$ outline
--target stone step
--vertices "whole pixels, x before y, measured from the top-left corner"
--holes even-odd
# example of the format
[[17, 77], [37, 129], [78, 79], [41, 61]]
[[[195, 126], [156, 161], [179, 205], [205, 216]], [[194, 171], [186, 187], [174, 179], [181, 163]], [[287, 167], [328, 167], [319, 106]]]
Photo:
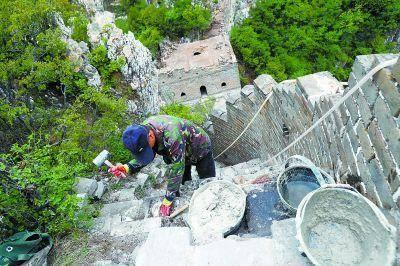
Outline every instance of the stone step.
[[122, 219], [122, 216], [117, 214], [117, 215], [96, 218], [92, 229], [92, 233], [97, 235], [101, 234], [116, 237], [134, 235], [138, 238], [142, 237], [148, 233], [153, 229], [161, 227], [161, 218], [159, 217], [143, 218], [145, 219], [128, 221]]
[[[198, 245], [192, 245], [192, 236], [189, 228], [185, 227], [168, 227], [158, 228], [151, 231], [146, 241], [138, 250], [135, 262], [137, 266], [152, 265], [162, 265], [166, 266], [170, 265], [179, 266], [193, 265], [198, 266], [213, 265], [217, 266], [254, 265], [311, 265], [308, 259], [302, 256], [297, 247], [297, 241], [295, 237], [294, 223], [294, 219], [289, 219], [274, 223], [273, 228], [274, 239], [261, 237], [255, 238], [243, 238], [236, 236], [230, 236], [226, 238], [221, 238], [210, 243]], [[157, 252], [162, 249], [164, 252]]]
[[128, 189], [123, 189], [116, 191], [110, 193], [108, 197], [108, 201], [111, 202], [119, 202], [124, 201], [137, 200], [135, 193], [136, 188], [126, 188]]
[[146, 203], [142, 200], [137, 200], [133, 199], [133, 200], [124, 201], [105, 204], [104, 203], [103, 207], [100, 212], [100, 217], [109, 216], [113, 216], [113, 215], [126, 213], [127, 211], [133, 213], [133, 212], [137, 213], [137, 216], [141, 216], [140, 212], [141, 213], [146, 213], [143, 211], [146, 206], [147, 202]]

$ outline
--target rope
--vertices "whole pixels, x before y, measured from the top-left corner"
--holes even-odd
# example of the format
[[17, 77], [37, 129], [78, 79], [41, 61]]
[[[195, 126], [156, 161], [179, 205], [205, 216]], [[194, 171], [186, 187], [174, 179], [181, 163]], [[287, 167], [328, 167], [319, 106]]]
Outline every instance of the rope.
[[269, 159], [268, 158], [267, 163], [275, 159], [282, 154], [292, 147], [302, 139], [309, 133], [334, 111], [345, 101], [356, 91], [369, 79], [375, 74], [382, 69], [389, 66], [393, 65], [397, 62], [398, 58], [396, 58], [381, 63], [368, 72], [360, 81], [356, 83], [356, 85], [352, 88], [330, 109], [308, 129], [296, 139], [285, 148]]
[[214, 156], [214, 160], [215, 160], [223, 154], [235, 144], [247, 130], [254, 121], [255, 119], [261, 111], [262, 109], [266, 104], [272, 95], [273, 94], [271, 90], [267, 97], [261, 105], [258, 110], [248, 124], [241, 133], [228, 147], [215, 157]]
[[[345, 101], [369, 79], [375, 74], [382, 69], [389, 66], [393, 65], [397, 62], [397, 58], [380, 63], [371, 70], [352, 88], [330, 109], [319, 119], [303, 133], [297, 138], [282, 150], [272, 157], [267, 160], [267, 163], [275, 159], [282, 154], [292, 147], [302, 139], [323, 121], [327, 117], [341, 105]], [[219, 157], [232, 147], [243, 135], [254, 121], [268, 101], [272, 95], [274, 91], [271, 91], [258, 110], [248, 124], [237, 138], [224, 150], [214, 158], [214, 160]]]

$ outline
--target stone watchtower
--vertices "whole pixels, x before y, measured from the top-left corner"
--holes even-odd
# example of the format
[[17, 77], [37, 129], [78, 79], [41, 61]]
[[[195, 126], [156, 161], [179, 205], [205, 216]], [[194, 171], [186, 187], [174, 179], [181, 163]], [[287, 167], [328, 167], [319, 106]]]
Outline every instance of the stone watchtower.
[[159, 78], [162, 97], [168, 102], [175, 101], [181, 102], [199, 99], [208, 95], [213, 95], [235, 89], [240, 89], [240, 82], [236, 58], [227, 36], [217, 36], [209, 39], [179, 45], [173, 52], [162, 60], [163, 68], [160, 69]]

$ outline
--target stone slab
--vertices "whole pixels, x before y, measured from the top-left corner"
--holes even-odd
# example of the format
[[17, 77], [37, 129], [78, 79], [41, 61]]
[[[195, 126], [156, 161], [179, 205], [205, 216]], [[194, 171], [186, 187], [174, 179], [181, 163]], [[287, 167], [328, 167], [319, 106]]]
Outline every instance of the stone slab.
[[156, 228], [160, 228], [161, 226], [161, 218], [159, 217], [155, 217], [151, 218], [147, 218], [142, 220], [123, 222], [116, 220], [112, 220], [111, 222], [110, 235], [112, 236], [116, 236], [137, 235], [141, 235], [149, 233], [152, 230]]
[[193, 255], [192, 264], [194, 266], [249, 266], [282, 265], [275, 258], [275, 253], [272, 239], [264, 238], [255, 238], [247, 240], [235, 240], [230, 238], [226, 238], [206, 245], [196, 247]]
[[338, 93], [343, 89], [343, 85], [335, 78], [334, 78], [330, 72], [324, 71], [326, 72], [321, 72], [309, 75], [304, 76], [297, 79], [298, 84], [300, 88], [307, 97], [309, 101], [313, 104], [317, 101], [323, 96], [334, 95]]
[[190, 258], [192, 254], [191, 239], [191, 233], [189, 228], [185, 227], [163, 227], [151, 231], [144, 245], [139, 250], [135, 261], [137, 266], [161, 265], [169, 266], [167, 265], [176, 266], [190, 266]]
[[275, 256], [280, 265], [312, 265], [308, 258], [303, 256], [301, 251], [299, 249], [299, 243], [296, 237], [296, 233], [295, 218], [286, 219], [278, 221], [274, 221], [271, 228], [274, 241]]

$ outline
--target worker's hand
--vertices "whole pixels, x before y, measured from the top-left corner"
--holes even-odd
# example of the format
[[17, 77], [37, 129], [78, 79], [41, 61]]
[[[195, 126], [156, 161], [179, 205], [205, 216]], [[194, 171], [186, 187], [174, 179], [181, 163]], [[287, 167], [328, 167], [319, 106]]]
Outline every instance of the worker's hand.
[[124, 164], [125, 165], [119, 164], [116, 165], [116, 166], [109, 168], [108, 172], [113, 174], [115, 177], [120, 178], [127, 175], [129, 169], [128, 165]]
[[165, 217], [165, 216], [169, 216], [171, 212], [172, 204], [174, 202], [167, 200], [169, 199], [165, 198], [164, 199], [160, 207], [160, 216]]

